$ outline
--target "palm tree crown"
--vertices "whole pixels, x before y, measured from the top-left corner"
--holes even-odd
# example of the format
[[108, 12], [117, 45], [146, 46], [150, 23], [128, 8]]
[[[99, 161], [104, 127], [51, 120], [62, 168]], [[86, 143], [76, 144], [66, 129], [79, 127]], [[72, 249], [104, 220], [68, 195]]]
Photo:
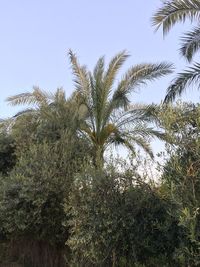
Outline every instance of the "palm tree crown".
[[147, 126], [147, 123], [153, 121], [152, 106], [136, 106], [130, 105], [130, 93], [133, 92], [141, 86], [147, 83], [172, 72], [172, 65], [167, 63], [153, 64], [141, 64], [131, 67], [117, 83], [116, 77], [123, 64], [129, 56], [126, 51], [122, 51], [112, 58], [107, 68], [105, 68], [105, 62], [104, 57], [99, 58], [94, 68], [93, 72], [88, 71], [86, 67], [80, 65], [75, 54], [69, 50], [69, 55], [74, 76], [74, 80], [76, 89], [73, 97], [84, 112], [80, 116], [80, 132], [86, 136], [92, 143], [96, 154], [95, 157], [96, 160], [102, 161], [104, 150], [111, 144], [117, 145], [121, 144], [134, 151], [134, 143], [140, 146], [152, 156], [152, 152], [149, 145], [149, 138], [153, 136], [162, 137], [162, 134], [152, 128]]
[[27, 104], [34, 104], [36, 108], [23, 111], [16, 115], [22, 115], [28, 112], [37, 113], [38, 118], [42, 112], [48, 115], [56, 114], [56, 118], [63, 117], [70, 108], [77, 123], [77, 132], [87, 138], [90, 142], [93, 148], [94, 158], [95, 164], [102, 164], [103, 160], [103, 155], [107, 147], [112, 144], [119, 145], [121, 144], [134, 151], [134, 144], [137, 144], [153, 157], [153, 154], [149, 145], [149, 138], [154, 137], [163, 138], [163, 134], [149, 126], [155, 119], [153, 112], [156, 106], [150, 105], [130, 105], [130, 93], [134, 91], [149, 81], [153, 81], [158, 78], [171, 73], [173, 68], [171, 64], [165, 62], [157, 64], [141, 64], [131, 67], [117, 83], [116, 77], [123, 64], [129, 56], [126, 51], [122, 51], [112, 58], [107, 68], [105, 68], [105, 61], [103, 56], [98, 60], [94, 69], [91, 73], [86, 67], [80, 65], [75, 54], [70, 49], [69, 56], [74, 77], [75, 91], [69, 99], [65, 99], [64, 91], [60, 89], [54, 94], [43, 91], [39, 88], [35, 87], [32, 93], [25, 93], [10, 97], [6, 100], [12, 105]]

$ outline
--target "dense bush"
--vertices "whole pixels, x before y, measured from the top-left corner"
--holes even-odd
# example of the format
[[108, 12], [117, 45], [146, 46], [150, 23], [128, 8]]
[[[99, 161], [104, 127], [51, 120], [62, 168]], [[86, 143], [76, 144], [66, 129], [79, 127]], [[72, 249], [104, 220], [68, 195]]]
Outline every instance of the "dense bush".
[[129, 170], [124, 173], [111, 170], [102, 172], [87, 171], [81, 176], [77, 176], [74, 185], [70, 200], [70, 207], [66, 204], [66, 209], [71, 215], [71, 235], [68, 244], [72, 249], [74, 262], [75, 266], [136, 266], [136, 264], [144, 264], [144, 266], [178, 266], [174, 259], [176, 248], [180, 247], [181, 238], [183, 235], [183, 229], [178, 226], [178, 221], [170, 214], [170, 210], [176, 207], [167, 199], [163, 199], [157, 192], [149, 187], [149, 185], [135, 178], [135, 173]]
[[[28, 262], [29, 266], [49, 266], [63, 266], [64, 262], [64, 251], [69, 254], [65, 242], [68, 237], [68, 227], [63, 225], [63, 221], [67, 221], [68, 215], [64, 211], [63, 203], [68, 197], [73, 179], [73, 174], [80, 166], [79, 161], [83, 161], [85, 156], [81, 151], [81, 142], [79, 145], [79, 150], [75, 151], [77, 145], [73, 144], [73, 140], [68, 140], [65, 136], [53, 145], [46, 142], [38, 144], [31, 144], [29, 148], [23, 151], [15, 168], [11, 171], [9, 176], [1, 179], [0, 210], [0, 217], [2, 237], [7, 243], [8, 250], [13, 249], [13, 257], [23, 262]], [[20, 244], [20, 250], [18, 250], [18, 244]], [[12, 254], [8, 257], [12, 258]]]
[[161, 188], [163, 188], [169, 197], [178, 204], [178, 208], [176, 211], [176, 216], [180, 225], [184, 226], [187, 231], [187, 242], [183, 244], [182, 248], [179, 250], [178, 254], [183, 266], [198, 266], [200, 263], [199, 248], [200, 250], [200, 234], [199, 230], [200, 224], [200, 216], [199, 212], [200, 202], [200, 141], [199, 137], [200, 127], [200, 123], [199, 119], [200, 111], [199, 105], [183, 103], [183, 104], [180, 103], [174, 107], [168, 107], [162, 115], [162, 123], [174, 146], [167, 145], [166, 149], [167, 155], [163, 170], [163, 173], [161, 178], [162, 182]]
[[13, 137], [7, 133], [3, 132], [1, 133], [0, 134], [0, 174], [2, 175], [6, 175], [14, 166], [16, 162], [15, 147], [15, 143]]

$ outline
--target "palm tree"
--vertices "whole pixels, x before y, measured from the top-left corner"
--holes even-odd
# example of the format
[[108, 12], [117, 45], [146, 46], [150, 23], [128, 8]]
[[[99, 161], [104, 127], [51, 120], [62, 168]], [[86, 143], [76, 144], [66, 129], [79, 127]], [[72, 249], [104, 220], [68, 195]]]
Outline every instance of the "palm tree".
[[[169, 31], [176, 23], [181, 22], [185, 22], [186, 19], [189, 19], [192, 23], [195, 19], [199, 23], [200, 15], [200, 0], [173, 0], [171, 1], [164, 1], [162, 7], [157, 11], [153, 17], [153, 25], [157, 27], [157, 29], [162, 26], [163, 30], [163, 34], [166, 35]], [[176, 97], [182, 94], [185, 89], [189, 86], [196, 83], [199, 87], [200, 69], [200, 64], [196, 63], [192, 66], [185, 70], [181, 73], [179, 73], [177, 78], [173, 80], [171, 85], [167, 88], [167, 94], [165, 98], [165, 102], [173, 101]], [[190, 63], [196, 53], [200, 48], [200, 29], [199, 25], [195, 27], [190, 31], [185, 33], [181, 39], [182, 43], [180, 50], [181, 55], [185, 57]]]
[[92, 144], [94, 152], [95, 165], [103, 165], [103, 156], [106, 149], [110, 144], [119, 145], [121, 144], [134, 152], [134, 143], [143, 148], [146, 152], [153, 156], [149, 143], [149, 138], [154, 137], [163, 138], [163, 135], [149, 126], [155, 119], [153, 112], [154, 106], [146, 106], [130, 105], [130, 96], [131, 92], [135, 92], [140, 86], [172, 72], [172, 65], [164, 62], [159, 64], [141, 64], [131, 67], [124, 75], [121, 80], [117, 82], [116, 76], [126, 60], [129, 56], [126, 51], [122, 51], [112, 58], [107, 68], [105, 68], [105, 61], [103, 56], [99, 58], [93, 71], [91, 72], [87, 70], [86, 66], [81, 66], [78, 61], [76, 56], [70, 49], [69, 54], [74, 77], [75, 91], [72, 98], [79, 107], [80, 129], [80, 133], [86, 136]]
[[1, 128], [18, 128], [20, 124], [25, 125], [28, 123], [33, 124], [38, 129], [37, 133], [42, 139], [42, 136], [46, 138], [51, 136], [52, 140], [56, 140], [65, 132], [71, 133], [73, 135], [77, 130], [78, 118], [77, 120], [76, 115], [75, 108], [71, 100], [66, 98], [64, 90], [61, 88], [57, 89], [55, 93], [50, 93], [43, 90], [37, 87], [33, 87], [33, 91], [20, 94], [13, 96], [8, 97], [7, 100], [8, 103], [13, 106], [20, 105], [25, 105], [29, 107], [19, 112], [12, 118], [7, 120], [3, 120], [1, 124]]
[[98, 61], [93, 72], [88, 71], [86, 66], [81, 66], [73, 52], [69, 50], [69, 55], [74, 76], [75, 91], [69, 99], [65, 99], [64, 91], [60, 89], [54, 94], [48, 93], [38, 88], [34, 88], [33, 93], [25, 93], [10, 97], [6, 100], [12, 105], [27, 104], [34, 104], [36, 108], [25, 110], [16, 115], [23, 115], [27, 113], [37, 114], [38, 118], [44, 113], [47, 119], [49, 114], [55, 116], [55, 120], [63, 116], [71, 110], [71, 115], [76, 122], [77, 135], [82, 135], [88, 139], [93, 148], [94, 160], [96, 166], [103, 166], [103, 156], [106, 149], [110, 144], [118, 145], [122, 144], [134, 152], [134, 143], [143, 148], [153, 158], [153, 154], [149, 144], [149, 139], [152, 137], [165, 138], [162, 133], [153, 129], [151, 124], [156, 118], [154, 114], [155, 106], [151, 105], [147, 106], [143, 105], [130, 105], [130, 93], [136, 91], [140, 86], [172, 72], [172, 65], [164, 62], [159, 64], [141, 64], [131, 67], [117, 84], [116, 77], [123, 64], [129, 56], [125, 51], [123, 51], [114, 56], [110, 62], [107, 69], [105, 69], [105, 62], [102, 56]]

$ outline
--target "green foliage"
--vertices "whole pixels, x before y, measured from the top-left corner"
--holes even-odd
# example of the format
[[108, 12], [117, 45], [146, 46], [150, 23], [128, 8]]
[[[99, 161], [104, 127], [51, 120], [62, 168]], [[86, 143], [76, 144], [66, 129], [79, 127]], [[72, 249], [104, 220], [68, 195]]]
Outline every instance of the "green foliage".
[[181, 255], [182, 261], [192, 266], [199, 266], [200, 233], [199, 235], [200, 219], [199, 209], [200, 205], [200, 160], [199, 162], [200, 154], [200, 141], [199, 137], [200, 127], [200, 110], [198, 105], [181, 104], [181, 105], [174, 107], [168, 107], [162, 115], [163, 120], [163, 124], [174, 145], [167, 147], [167, 158], [162, 177], [163, 183], [167, 189], [168, 194], [173, 200], [177, 202], [179, 207], [176, 211], [180, 226], [181, 224], [187, 231], [188, 239], [184, 246], [179, 252]]
[[106, 69], [104, 57], [102, 57], [98, 60], [93, 71], [87, 70], [86, 66], [81, 66], [78, 61], [76, 55], [70, 50], [69, 55], [72, 66], [76, 91], [74, 93], [72, 98], [75, 102], [79, 112], [81, 108], [84, 108], [84, 112], [81, 112], [80, 121], [80, 132], [87, 137], [93, 147], [94, 153], [94, 160], [96, 165], [103, 165], [103, 156], [105, 151], [111, 144], [124, 146], [133, 152], [135, 152], [134, 146], [137, 145], [143, 149], [153, 157], [153, 154], [149, 145], [149, 138], [153, 137], [164, 138], [162, 134], [154, 129], [148, 124], [155, 120], [151, 112], [152, 106], [146, 106], [130, 105], [130, 94], [149, 82], [157, 79], [171, 73], [173, 69], [173, 65], [165, 62], [157, 64], [139, 64], [128, 69], [121, 79], [116, 83], [118, 73], [129, 56], [126, 51], [122, 51], [112, 58]]
[[[31, 252], [36, 253], [34, 248], [38, 243], [42, 252], [39, 264], [44, 261], [45, 253], [45, 248], [49, 254], [57, 248], [66, 252], [65, 246], [65, 242], [68, 236], [68, 227], [63, 225], [63, 221], [67, 221], [68, 215], [64, 212], [63, 203], [67, 200], [70, 191], [74, 173], [80, 168], [80, 164], [84, 161], [85, 153], [81, 148], [81, 142], [78, 147], [73, 139], [69, 139], [66, 133], [60, 140], [52, 144], [45, 142], [36, 144], [32, 143], [29, 147], [24, 150], [19, 157], [16, 167], [12, 170], [7, 178], [1, 180], [0, 211], [1, 232], [8, 243], [12, 240], [15, 240], [16, 245], [21, 242], [22, 250], [19, 252], [18, 259], [25, 262], [30, 258], [29, 266], [37, 264], [33, 266], [41, 266], [36, 263], [38, 259], [33, 256]], [[47, 260], [44, 266], [50, 266]], [[49, 256], [49, 260], [52, 260], [53, 255]], [[63, 258], [63, 254], [59, 256]], [[51, 249], [48, 250], [49, 245]]]
[[16, 161], [15, 148], [15, 144], [13, 139], [11, 135], [2, 132], [1, 134], [0, 132], [0, 175], [4, 175], [11, 171], [12, 169], [15, 165]]
[[[153, 25], [157, 27], [157, 29], [162, 26], [164, 34], [167, 34], [170, 29], [178, 22], [184, 22], [187, 18], [191, 20], [192, 23], [195, 19], [198, 23], [200, 16], [200, 4], [199, 0], [174, 0], [170, 1], [164, 1], [162, 7], [157, 11], [153, 17]], [[166, 96], [164, 101], [167, 103], [173, 101], [176, 97], [181, 95], [190, 85], [196, 85], [199, 89], [199, 81], [200, 67], [199, 63], [195, 63], [193, 66], [182, 72], [178, 74], [178, 77], [172, 81], [171, 85], [168, 87]], [[182, 56], [183, 56], [190, 62], [191, 62], [195, 54], [200, 48], [200, 40], [199, 42], [200, 30], [199, 25], [191, 31], [186, 33], [182, 38], [182, 45], [180, 51]]]
[[70, 222], [71, 228], [71, 235], [67, 244], [71, 247], [75, 266], [142, 266], [136, 264], [144, 264], [144, 266], [178, 266], [173, 259], [174, 251], [179, 247], [182, 231], [177, 222], [169, 213], [170, 209], [174, 208], [168, 199], [162, 199], [156, 191], [150, 188], [148, 184], [142, 182], [134, 170], [128, 169], [123, 172], [118, 172], [112, 167], [103, 172], [98, 172], [90, 170], [86, 170], [84, 174], [77, 176], [75, 180], [73, 190], [70, 196], [70, 205], [66, 204], [66, 211], [71, 213], [71, 218]]

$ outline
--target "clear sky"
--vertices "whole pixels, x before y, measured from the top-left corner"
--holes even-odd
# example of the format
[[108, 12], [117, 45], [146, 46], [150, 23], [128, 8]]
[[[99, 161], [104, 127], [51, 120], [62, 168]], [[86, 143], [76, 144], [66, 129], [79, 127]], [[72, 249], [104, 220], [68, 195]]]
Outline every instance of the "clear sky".
[[[107, 61], [120, 50], [127, 49], [131, 55], [125, 67], [126, 68], [132, 65], [143, 62], [158, 62], [163, 60], [173, 62], [179, 71], [185, 64], [178, 52], [178, 46], [180, 33], [186, 28], [181, 24], [173, 29], [167, 37], [163, 41], [162, 31], [155, 33], [151, 25], [151, 17], [154, 12], [161, 4], [161, 0], [63, 0], [0, 0], [0, 88], [1, 92], [0, 97], [0, 117], [3, 118], [13, 115], [20, 108], [9, 107], [5, 102], [6, 97], [31, 90], [33, 85], [37, 85], [46, 90], [52, 91], [59, 87], [63, 87], [69, 96], [73, 89], [71, 72], [67, 53], [69, 48], [76, 52], [79, 58], [80, 62], [86, 64], [89, 68], [93, 67], [99, 56], [106, 55]], [[132, 101], [147, 102], [160, 102], [164, 97], [166, 88], [172, 76], [151, 84], [147, 87], [142, 89], [140, 93], [132, 96]]]

